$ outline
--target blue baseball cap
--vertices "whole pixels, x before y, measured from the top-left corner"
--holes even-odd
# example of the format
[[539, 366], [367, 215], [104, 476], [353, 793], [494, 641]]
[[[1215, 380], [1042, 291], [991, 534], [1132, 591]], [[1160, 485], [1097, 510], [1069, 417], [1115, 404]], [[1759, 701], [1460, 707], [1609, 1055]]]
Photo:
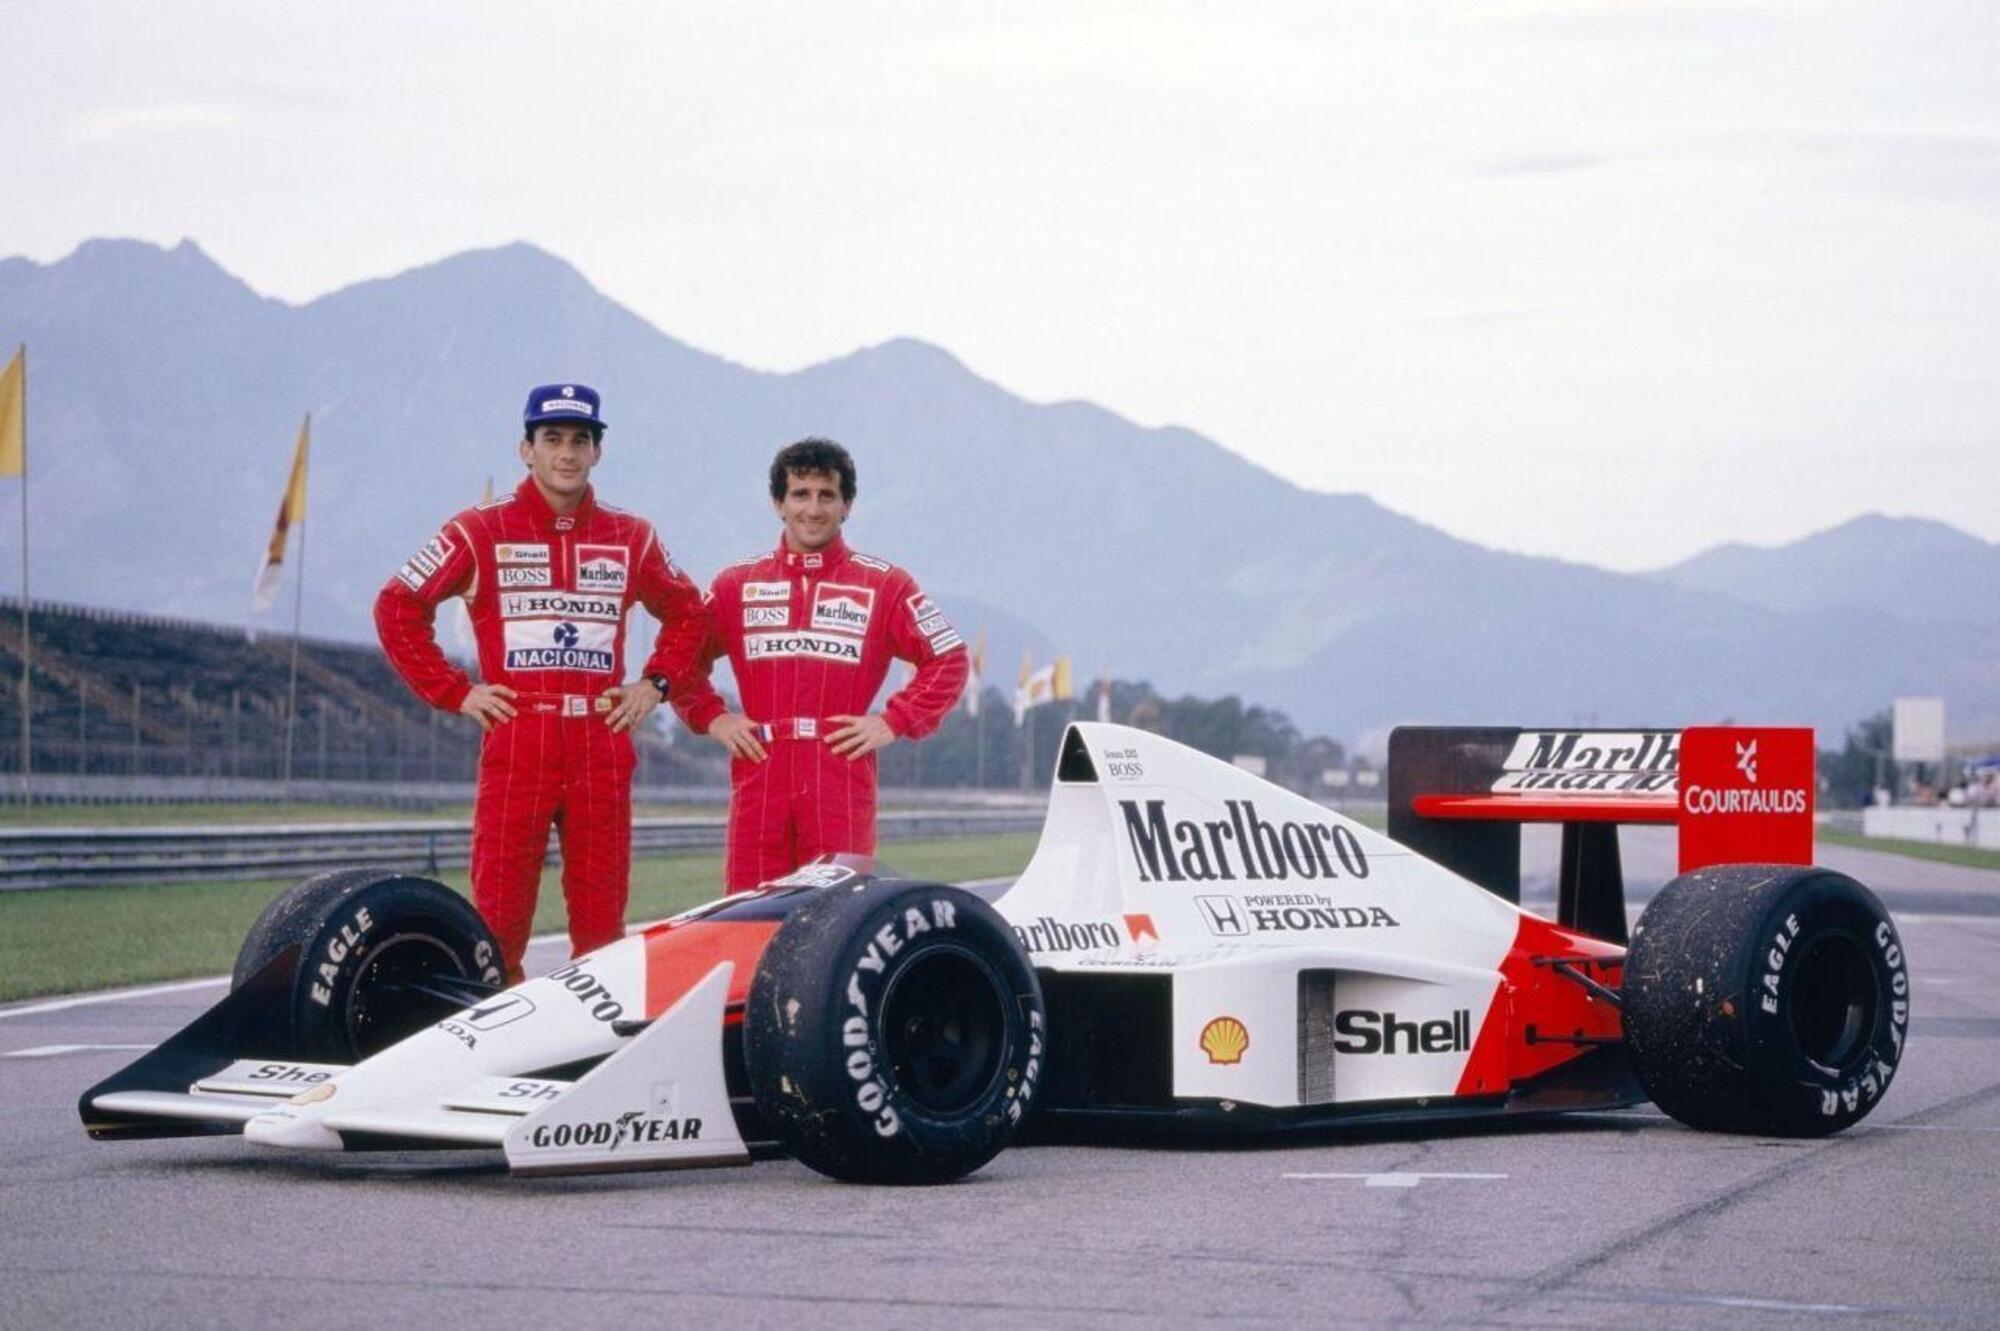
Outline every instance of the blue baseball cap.
[[600, 414], [600, 397], [596, 390], [584, 385], [571, 383], [536, 386], [529, 394], [524, 409], [524, 429], [531, 433], [538, 425], [572, 423], [587, 425], [600, 433], [607, 427]]

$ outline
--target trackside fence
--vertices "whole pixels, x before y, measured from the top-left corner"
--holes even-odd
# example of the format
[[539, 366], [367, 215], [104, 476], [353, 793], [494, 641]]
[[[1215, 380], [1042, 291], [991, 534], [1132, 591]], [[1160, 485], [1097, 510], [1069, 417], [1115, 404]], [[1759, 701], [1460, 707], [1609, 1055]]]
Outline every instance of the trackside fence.
[[[365, 865], [433, 872], [469, 863], [471, 829], [465, 822], [428, 820], [369, 823], [109, 829], [22, 829], [0, 835], [0, 891], [73, 886], [300, 877], [328, 868]], [[883, 812], [878, 817], [878, 838], [885, 843], [907, 839], [988, 835], [1039, 830], [1044, 817], [1041, 808], [961, 809]], [[724, 844], [726, 818], [719, 816], [636, 818], [633, 825], [633, 855], [720, 850]], [[560, 860], [556, 840], [552, 835], [548, 862]]]

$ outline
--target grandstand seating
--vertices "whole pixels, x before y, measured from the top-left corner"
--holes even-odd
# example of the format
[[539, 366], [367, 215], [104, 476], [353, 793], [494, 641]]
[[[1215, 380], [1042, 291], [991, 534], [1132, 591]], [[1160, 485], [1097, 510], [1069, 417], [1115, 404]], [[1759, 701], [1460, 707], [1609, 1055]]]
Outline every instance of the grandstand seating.
[[[32, 605], [33, 768], [44, 774], [251, 778], [277, 783], [281, 777], [292, 638], [140, 613], [39, 602]], [[307, 638], [300, 641], [291, 773], [300, 781], [465, 782], [474, 775], [480, 733], [472, 721], [429, 709], [411, 694], [374, 646]], [[20, 771], [22, 724], [22, 617], [19, 599], [0, 599], [0, 773]], [[641, 784], [699, 784], [724, 780], [718, 754], [650, 732], [641, 738]]]

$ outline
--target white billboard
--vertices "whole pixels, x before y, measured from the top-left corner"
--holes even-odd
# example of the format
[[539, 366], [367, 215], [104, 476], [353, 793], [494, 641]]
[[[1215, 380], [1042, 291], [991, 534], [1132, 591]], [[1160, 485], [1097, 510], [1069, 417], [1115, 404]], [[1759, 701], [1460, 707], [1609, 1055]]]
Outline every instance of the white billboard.
[[1940, 698], [1899, 698], [1894, 700], [1892, 718], [1892, 756], [1897, 762], [1940, 763], [1945, 759], [1944, 701]]

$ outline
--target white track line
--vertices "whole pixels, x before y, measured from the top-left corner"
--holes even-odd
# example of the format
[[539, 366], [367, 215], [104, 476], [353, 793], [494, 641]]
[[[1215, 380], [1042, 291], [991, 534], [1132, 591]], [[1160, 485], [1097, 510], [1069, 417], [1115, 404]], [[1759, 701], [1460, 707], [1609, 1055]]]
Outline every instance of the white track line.
[[73, 996], [0, 1010], [0, 1020], [41, 1014], [92, 1005], [180, 993], [229, 983], [229, 976], [217, 976], [181, 982], [99, 992]]
[[0, 1052], [0, 1058], [33, 1058], [52, 1057], [81, 1052], [146, 1050], [155, 1047], [150, 1045], [126, 1044], [57, 1044]]
[[1286, 1173], [1282, 1177], [1288, 1180], [1361, 1180], [1366, 1188], [1413, 1188], [1428, 1180], [1506, 1180], [1509, 1176], [1503, 1173], [1441, 1172], [1408, 1173], [1398, 1172], [1364, 1173], [1331, 1172], [1308, 1172], [1304, 1173]]

